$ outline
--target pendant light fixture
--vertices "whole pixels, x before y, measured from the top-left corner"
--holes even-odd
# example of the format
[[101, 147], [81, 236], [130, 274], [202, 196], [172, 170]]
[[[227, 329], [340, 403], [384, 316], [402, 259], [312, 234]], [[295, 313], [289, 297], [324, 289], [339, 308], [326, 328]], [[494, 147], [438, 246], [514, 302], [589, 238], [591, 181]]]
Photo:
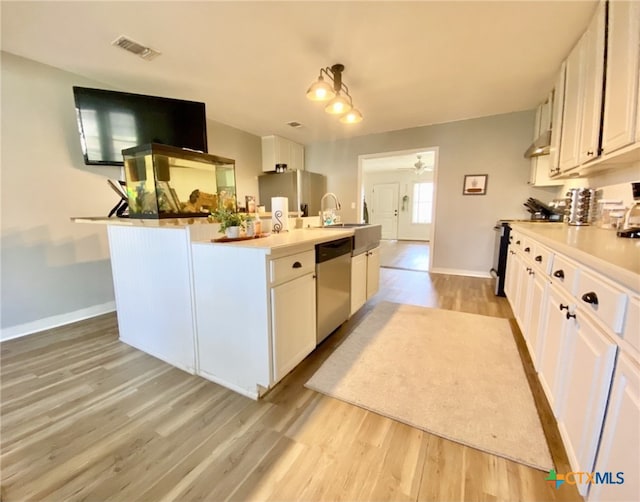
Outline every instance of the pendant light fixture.
[[[341, 116], [339, 120], [343, 123], [350, 124], [361, 122], [363, 118], [361, 112], [353, 107], [352, 99], [348, 88], [342, 81], [342, 73], [344, 70], [344, 65], [340, 64], [335, 64], [331, 67], [321, 68], [318, 80], [311, 85], [307, 92], [307, 98], [313, 101], [328, 101], [325, 110], [328, 114]], [[323, 77], [324, 74], [333, 85], [330, 85]]]

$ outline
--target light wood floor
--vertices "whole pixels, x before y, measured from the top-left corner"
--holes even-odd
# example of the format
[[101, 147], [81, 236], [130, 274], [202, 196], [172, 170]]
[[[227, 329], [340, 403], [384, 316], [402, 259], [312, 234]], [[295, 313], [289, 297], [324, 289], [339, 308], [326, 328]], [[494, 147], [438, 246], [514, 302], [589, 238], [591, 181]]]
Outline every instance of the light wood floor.
[[382, 267], [425, 272], [429, 270], [429, 258], [430, 246], [429, 242], [425, 241], [395, 240], [382, 240], [380, 244], [380, 261]]
[[[198, 377], [187, 374], [118, 341], [116, 317], [111, 314], [1, 344], [1, 498], [3, 502], [30, 500], [67, 501], [255, 500], [358, 501], [518, 501], [581, 500], [574, 488], [565, 484], [557, 491], [545, 483], [546, 473], [454, 443], [304, 388], [305, 382], [378, 300], [389, 300], [508, 318], [513, 317], [505, 299], [493, 296], [491, 280], [382, 269], [382, 291], [326, 341], [259, 403], [252, 401]], [[546, 402], [532, 377], [534, 394], [540, 403], [540, 411], [558, 472], [570, 471]], [[532, 378], [531, 361], [524, 357], [525, 367]], [[521, 352], [524, 346], [516, 327], [516, 338]]]

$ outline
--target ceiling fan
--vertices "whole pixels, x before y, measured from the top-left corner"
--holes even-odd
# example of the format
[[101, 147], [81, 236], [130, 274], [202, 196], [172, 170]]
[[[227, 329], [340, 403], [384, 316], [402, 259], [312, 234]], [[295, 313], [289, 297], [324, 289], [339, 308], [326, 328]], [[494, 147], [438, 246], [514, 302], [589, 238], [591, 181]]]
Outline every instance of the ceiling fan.
[[421, 161], [422, 155], [417, 153], [417, 161], [414, 165], [414, 167], [410, 167], [400, 168], [398, 169], [405, 170], [412, 170], [419, 175], [426, 171], [430, 171], [434, 168], [426, 163]]

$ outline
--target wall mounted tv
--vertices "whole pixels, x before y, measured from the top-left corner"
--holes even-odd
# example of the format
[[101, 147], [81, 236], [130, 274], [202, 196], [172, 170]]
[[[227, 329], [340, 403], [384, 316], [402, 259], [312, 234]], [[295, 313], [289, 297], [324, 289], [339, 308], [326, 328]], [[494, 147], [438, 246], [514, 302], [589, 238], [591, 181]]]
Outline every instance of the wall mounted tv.
[[84, 161], [88, 165], [123, 165], [122, 149], [149, 143], [157, 143], [199, 151], [207, 153], [207, 139], [205, 109], [205, 103], [74, 86], [73, 90]]

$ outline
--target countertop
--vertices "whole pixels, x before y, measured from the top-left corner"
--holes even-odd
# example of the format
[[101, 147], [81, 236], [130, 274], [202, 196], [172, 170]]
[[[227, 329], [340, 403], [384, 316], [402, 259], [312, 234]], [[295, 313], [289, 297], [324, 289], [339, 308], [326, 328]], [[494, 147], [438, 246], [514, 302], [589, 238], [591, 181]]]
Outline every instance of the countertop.
[[564, 223], [541, 223], [511, 222], [513, 229], [533, 238], [552, 249], [562, 253], [570, 258], [591, 268], [630, 289], [640, 294], [640, 239], [631, 239], [617, 237], [615, 230], [598, 228], [593, 226], [570, 226]]
[[207, 243], [218, 246], [233, 246], [245, 248], [273, 250], [304, 244], [313, 245], [341, 238], [354, 236], [354, 228], [334, 229], [312, 228], [304, 228], [302, 229], [294, 229], [287, 232], [276, 234], [273, 233], [266, 237], [251, 239], [217, 243], [208, 241], [195, 241], [200, 244]]

